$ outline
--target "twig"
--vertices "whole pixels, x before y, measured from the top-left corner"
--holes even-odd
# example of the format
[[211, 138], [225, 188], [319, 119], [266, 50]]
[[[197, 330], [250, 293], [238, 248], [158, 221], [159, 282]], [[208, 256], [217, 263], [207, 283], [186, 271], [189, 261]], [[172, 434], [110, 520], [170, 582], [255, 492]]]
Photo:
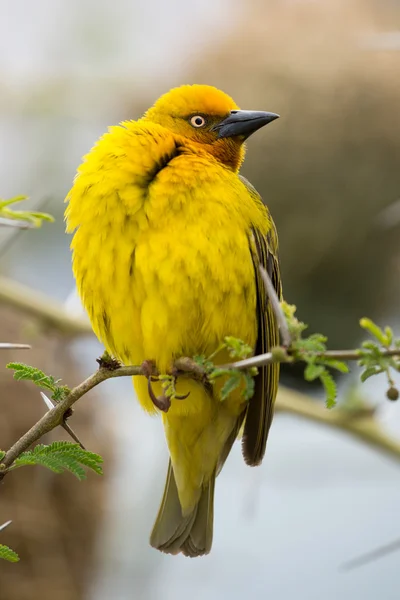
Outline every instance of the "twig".
[[321, 403], [310, 400], [305, 394], [284, 388], [280, 388], [277, 399], [275, 408], [276, 412], [282, 412], [292, 414], [348, 433], [367, 444], [399, 461], [400, 459], [400, 441], [387, 435], [387, 434], [374, 417], [372, 411], [353, 411], [349, 408], [338, 407], [333, 410], [329, 410]]
[[[73, 430], [66, 421], [66, 418], [64, 414], [64, 418], [62, 423], [60, 424], [76, 443], [80, 445], [80, 446], [83, 450], [87, 449], [85, 447], [80, 440]], [[42, 392], [40, 392], [42, 398], [45, 404], [49, 410], [53, 409], [56, 405], [56, 403], [54, 402], [49, 398]]]
[[101, 368], [79, 385], [70, 391], [70, 393], [53, 408], [46, 413], [36, 424], [13, 445], [0, 463], [0, 480], [5, 476], [7, 468], [14, 462], [16, 458], [47, 433], [63, 423], [65, 412], [80, 398], [102, 382], [110, 378], [139, 375], [143, 374], [141, 366], [131, 366], [127, 367], [123, 367], [113, 370], [109, 370], [105, 368]]
[[[263, 365], [275, 362], [290, 362], [291, 358], [290, 355], [284, 356], [279, 347], [275, 353], [274, 351], [248, 358], [221, 366], [220, 368], [227, 368], [238, 369], [240, 370]], [[358, 361], [361, 357], [359, 350], [333, 350], [315, 354], [320, 358], [328, 358], [347, 361]], [[382, 356], [400, 356], [400, 348], [392, 348], [388, 349], [381, 349], [380, 352]], [[299, 358], [295, 360], [299, 362]]]
[[11, 219], [3, 217], [0, 217], [0, 226], [12, 227], [20, 229], [29, 229], [34, 227], [34, 224], [31, 223], [26, 221], [22, 221], [15, 219]]
[[6, 522], [0, 526], [0, 531], [4, 530], [5, 528], [9, 526], [12, 522], [11, 520], [10, 520]]
[[[329, 411], [323, 406], [308, 399], [304, 395], [291, 391], [280, 391], [276, 406], [276, 411], [292, 413], [320, 423], [346, 431], [354, 436], [399, 460], [400, 456], [400, 442], [387, 436], [371, 414], [361, 413], [355, 414], [347, 409], [339, 408], [333, 411]], [[64, 422], [66, 413], [76, 401], [105, 380], [113, 378], [140, 375], [148, 377], [148, 369], [144, 365], [138, 366], [123, 366], [111, 369], [103, 366], [82, 383], [70, 391], [67, 396], [52, 408], [23, 436], [9, 449], [0, 464], [0, 480], [4, 477], [8, 469], [15, 460], [19, 456], [44, 435]], [[183, 373], [197, 380], [203, 380], [207, 377], [205, 370], [191, 359], [187, 358], [181, 358], [176, 361], [173, 374], [178, 375]], [[269, 352], [268, 354], [230, 364], [223, 368], [245, 368], [256, 365], [265, 364], [274, 360], [278, 361], [278, 357]], [[350, 360], [359, 358], [356, 352], [344, 351], [341, 355], [345, 354]], [[386, 350], [391, 355], [400, 354], [399, 350]], [[338, 357], [338, 351], [335, 351], [335, 357]], [[324, 356], [333, 354], [326, 352]], [[249, 360], [254, 362], [249, 365]], [[157, 375], [157, 371], [152, 374]]]
[[397, 540], [382, 546], [362, 555], [343, 564], [341, 568], [347, 571], [362, 566], [379, 559], [400, 549], [400, 539]]
[[45, 325], [52, 327], [61, 332], [67, 335], [75, 336], [88, 334], [92, 334], [92, 329], [88, 320], [76, 317], [71, 317], [67, 311], [60, 304], [44, 295], [28, 287], [7, 278], [0, 276], [0, 301], [22, 310], [27, 314], [36, 317]]
[[0, 350], [5, 349], [31, 349], [31, 346], [27, 344], [11, 343], [0, 343]]
[[286, 319], [281, 306], [280, 300], [277, 295], [267, 270], [261, 265], [259, 265], [260, 272], [265, 288], [266, 293], [268, 297], [277, 320], [280, 333], [282, 346], [288, 348], [291, 344], [291, 338]]

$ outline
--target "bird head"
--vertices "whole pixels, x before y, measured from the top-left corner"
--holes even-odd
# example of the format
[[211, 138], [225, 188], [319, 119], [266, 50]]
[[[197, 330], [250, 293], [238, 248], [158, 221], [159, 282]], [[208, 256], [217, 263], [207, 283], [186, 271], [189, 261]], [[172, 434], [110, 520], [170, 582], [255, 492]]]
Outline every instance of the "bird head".
[[143, 120], [157, 123], [188, 143], [199, 145], [205, 150], [234, 171], [238, 170], [244, 158], [244, 142], [249, 136], [260, 128], [276, 119], [279, 115], [269, 112], [240, 110], [234, 101], [228, 95], [214, 87], [206, 85], [185, 85], [173, 89], [159, 98], [154, 105], [143, 115]]

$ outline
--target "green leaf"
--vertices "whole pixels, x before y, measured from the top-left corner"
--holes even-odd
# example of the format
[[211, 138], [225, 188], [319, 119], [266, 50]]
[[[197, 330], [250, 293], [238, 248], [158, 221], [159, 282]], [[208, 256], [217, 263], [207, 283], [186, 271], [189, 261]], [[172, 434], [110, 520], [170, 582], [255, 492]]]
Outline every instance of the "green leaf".
[[49, 390], [54, 391], [57, 386], [57, 381], [51, 376], [47, 376], [44, 372], [39, 369], [30, 366], [23, 363], [7, 363], [7, 368], [14, 370], [14, 379], [19, 380], [30, 380], [38, 386]]
[[56, 473], [60, 473], [64, 471], [68, 471], [75, 475], [80, 481], [86, 478], [86, 473], [82, 466], [84, 466], [99, 474], [103, 473], [101, 466], [103, 459], [97, 454], [84, 450], [77, 444], [61, 441], [46, 445], [38, 445], [32, 450], [23, 453], [14, 461], [9, 470], [28, 465], [40, 465], [46, 467]]
[[213, 370], [214, 366], [213, 362], [204, 355], [197, 355], [193, 357], [193, 361], [205, 370], [206, 373], [210, 373]]
[[226, 347], [231, 357], [235, 358], [242, 359], [246, 358], [254, 352], [251, 347], [240, 339], [230, 336], [224, 338]]
[[386, 346], [388, 345], [388, 338], [385, 334], [383, 330], [369, 318], [362, 318], [360, 321], [360, 326], [365, 329], [374, 337], [378, 340], [381, 345]]
[[360, 376], [361, 382], [364, 382], [371, 377], [380, 373], [382, 373], [382, 369], [378, 369], [380, 368], [376, 366], [370, 366], [372, 367], [367, 367], [361, 374]]
[[393, 330], [388, 326], [386, 326], [385, 329], [385, 333], [387, 341], [387, 345], [390, 346], [392, 345], [393, 341]]
[[6, 561], [14, 563], [19, 561], [20, 560], [18, 554], [7, 546], [0, 544], [0, 559], [6, 560]]
[[4, 456], [5, 458], [6, 452], [7, 451], [4, 451], [0, 450], [0, 461], [3, 460]]
[[255, 382], [254, 377], [250, 373], [246, 373], [244, 376], [245, 387], [243, 392], [243, 396], [245, 400], [249, 400], [253, 397], [255, 389]]
[[238, 371], [232, 371], [231, 375], [230, 376], [224, 384], [221, 391], [221, 400], [224, 401], [230, 394], [233, 391], [239, 386], [241, 380], [241, 376], [242, 374]]
[[67, 386], [57, 386], [54, 391], [52, 395], [52, 399], [57, 402], [59, 402], [65, 398], [70, 392], [71, 391], [69, 387]]
[[320, 378], [325, 369], [325, 367], [321, 365], [319, 365], [312, 363], [308, 363], [304, 371], [304, 376], [305, 380], [310, 382], [316, 380], [314, 379]]
[[307, 329], [308, 325], [300, 321], [295, 317], [295, 313], [297, 309], [295, 305], [291, 305], [282, 300], [281, 307], [283, 311], [292, 340], [295, 341], [301, 338], [302, 332]]
[[52, 398], [56, 401], [62, 400], [70, 391], [68, 387], [59, 385], [60, 379], [56, 380], [53, 376], [49, 376], [39, 369], [22, 363], [7, 363], [7, 368], [14, 370], [14, 379], [19, 380], [29, 380], [39, 387], [52, 391]]
[[16, 203], [29, 199], [28, 198], [27, 196], [20, 195], [7, 200], [0, 199], [0, 211], [4, 208]]
[[326, 406], [329, 410], [334, 407], [336, 403], [337, 389], [335, 382], [331, 374], [325, 369], [323, 373], [321, 374], [320, 379], [325, 389], [326, 395]]
[[380, 350], [379, 346], [375, 342], [369, 341], [367, 340], [362, 343], [362, 348], [363, 348], [370, 351], [375, 352], [375, 353], [380, 355]]
[[328, 366], [337, 370], [343, 373], [348, 373], [349, 369], [348, 365], [344, 362], [339, 360], [327, 358], [324, 358], [323, 361], [324, 365]]
[[42, 221], [54, 222], [54, 218], [50, 214], [34, 211], [27, 211], [15, 210], [8, 208], [10, 206], [19, 202], [24, 201], [29, 198], [25, 196], [18, 196], [8, 200], [0, 200], [0, 216], [5, 218], [17, 220], [21, 221], [25, 221], [32, 224], [37, 227], [41, 227]]

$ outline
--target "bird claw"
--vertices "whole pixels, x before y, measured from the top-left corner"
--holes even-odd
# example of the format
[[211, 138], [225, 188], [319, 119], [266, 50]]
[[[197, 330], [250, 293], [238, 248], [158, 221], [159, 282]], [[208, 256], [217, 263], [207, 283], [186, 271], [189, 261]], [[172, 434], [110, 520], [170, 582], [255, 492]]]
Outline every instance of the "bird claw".
[[[148, 383], [148, 393], [151, 400], [158, 409], [167, 413], [171, 405], [171, 398], [164, 393], [157, 397], [154, 392], [151, 383], [159, 381], [158, 375], [154, 375], [157, 370], [153, 361], [149, 360], [144, 360], [141, 366], [141, 370], [143, 374], [147, 379]], [[172, 398], [179, 400], [185, 400], [190, 395], [190, 391], [186, 394], [180, 395], [174, 394]], [[171, 373], [172, 377], [174, 377], [174, 385], [178, 376], [178, 370], [173, 366]]]
[[181, 395], [177, 395], [177, 393], [174, 397], [178, 400], [184, 400], [188, 398], [190, 394], [190, 390], [188, 393]]
[[171, 405], [171, 400], [164, 395], [158, 396], [155, 395], [151, 384], [154, 379], [150, 376], [146, 379], [148, 379], [148, 390], [149, 396], [153, 403], [157, 408], [163, 412], [168, 412]]

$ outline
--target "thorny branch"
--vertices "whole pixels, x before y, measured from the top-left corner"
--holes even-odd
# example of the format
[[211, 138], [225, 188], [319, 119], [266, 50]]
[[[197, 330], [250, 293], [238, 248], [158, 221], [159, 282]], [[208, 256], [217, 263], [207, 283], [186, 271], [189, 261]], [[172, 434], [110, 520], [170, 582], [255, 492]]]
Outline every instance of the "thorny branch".
[[259, 268], [264, 285], [266, 294], [270, 302], [276, 318], [280, 332], [282, 346], [286, 348], [290, 346], [292, 340], [284, 313], [281, 306], [280, 300], [278, 297], [270, 277], [266, 269], [260, 265]]
[[[64, 424], [66, 412], [81, 398], [102, 382], [117, 377], [148, 376], [147, 365], [135, 366], [115, 366], [111, 368], [101, 365], [99, 369], [82, 383], [73, 389], [51, 409], [23, 436], [9, 449], [0, 464], [0, 480], [5, 476], [7, 470], [20, 455], [43, 436], [60, 425]], [[303, 400], [300, 394], [298, 399], [293, 400], [293, 395], [290, 391], [291, 401], [283, 393], [282, 400], [277, 401], [277, 411], [291, 412], [348, 431], [357, 437], [380, 448], [385, 452], [400, 458], [400, 444], [386, 436], [370, 414], [368, 419], [365, 413], [357, 418], [350, 411], [339, 408], [332, 412], [312, 402]], [[232, 369], [247, 369], [251, 366], [258, 366], [274, 362], [283, 362], [285, 358], [282, 353], [279, 347], [280, 353], [275, 351], [229, 364], [223, 368]], [[204, 380], [207, 376], [204, 368], [189, 358], [181, 358], [176, 361], [174, 367], [174, 375], [185, 375], [197, 380]], [[359, 360], [359, 355], [358, 351], [328, 351], [323, 355], [348, 360]], [[400, 356], [400, 349], [381, 351], [388, 356]]]
[[11, 219], [3, 217], [0, 217], [0, 226], [11, 227], [21, 229], [28, 229], [36, 227], [33, 223], [30, 223], [26, 221], [20, 221], [15, 219]]
[[[229, 368], [242, 370], [247, 368], [256, 367], [275, 362], [292, 362], [293, 358], [289, 355], [282, 352], [282, 347], [278, 347], [270, 352], [256, 356], [251, 357], [225, 365], [220, 368]], [[351, 361], [356, 361], [360, 359], [361, 353], [359, 350], [333, 350], [320, 353], [316, 353], [317, 357], [322, 358], [330, 358], [338, 360]], [[393, 348], [389, 349], [381, 349], [381, 356], [390, 357], [400, 356], [400, 348]]]

